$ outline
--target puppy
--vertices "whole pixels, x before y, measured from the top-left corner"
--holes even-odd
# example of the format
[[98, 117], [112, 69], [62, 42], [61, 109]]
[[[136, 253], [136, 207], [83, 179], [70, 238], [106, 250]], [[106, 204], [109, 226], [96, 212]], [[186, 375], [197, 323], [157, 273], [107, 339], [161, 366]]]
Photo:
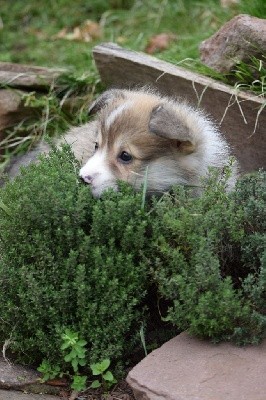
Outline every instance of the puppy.
[[[109, 188], [117, 189], [117, 181], [121, 180], [129, 183], [138, 191], [146, 178], [148, 192], [155, 193], [167, 191], [172, 185], [179, 184], [200, 187], [202, 183], [202, 178], [207, 176], [209, 167], [218, 168], [222, 173], [230, 158], [230, 148], [214, 124], [200, 111], [182, 102], [162, 96], [150, 90], [124, 90], [112, 89], [103, 93], [91, 106], [89, 110], [89, 115], [96, 115], [95, 120], [82, 126], [73, 128], [65, 135], [63, 140], [70, 144], [75, 155], [81, 161], [80, 177], [90, 186], [94, 197], [100, 197], [105, 190]], [[45, 143], [41, 143], [38, 148], [14, 164], [10, 170], [10, 176], [14, 176], [19, 172], [19, 167], [33, 161], [39, 152], [48, 152], [49, 148]], [[233, 187], [237, 176], [237, 162], [233, 166], [233, 171], [228, 183], [229, 189]], [[62, 143], [62, 138], [58, 143]]]

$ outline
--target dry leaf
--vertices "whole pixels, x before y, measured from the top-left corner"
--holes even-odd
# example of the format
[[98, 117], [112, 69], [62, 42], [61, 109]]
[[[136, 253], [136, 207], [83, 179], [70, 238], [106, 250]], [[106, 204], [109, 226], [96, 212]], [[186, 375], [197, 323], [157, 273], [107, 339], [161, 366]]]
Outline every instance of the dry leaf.
[[68, 386], [68, 381], [64, 378], [59, 378], [55, 379], [51, 379], [45, 382], [47, 384], [51, 386], [60, 386], [64, 387]]
[[63, 28], [63, 29], [59, 31], [56, 35], [53, 36], [53, 39], [64, 39], [67, 34], [67, 28]]
[[100, 25], [96, 22], [91, 20], [87, 20], [84, 25], [82, 29], [82, 31], [84, 35], [89, 35], [92, 39], [96, 39], [101, 37], [102, 35], [102, 31]]
[[116, 42], [120, 44], [122, 44], [126, 43], [128, 39], [127, 38], [123, 36], [119, 36], [118, 38], [117, 36]]
[[234, 6], [239, 3], [239, 0], [220, 0], [220, 3], [223, 8], [231, 8], [229, 7]]
[[145, 50], [148, 54], [154, 54], [155, 52], [159, 52], [169, 48], [171, 42], [176, 39], [176, 35], [175, 35], [171, 33], [161, 33], [150, 38]]
[[73, 41], [80, 41], [89, 42], [102, 36], [102, 31], [100, 25], [96, 22], [91, 20], [87, 20], [80, 26], [78, 26], [74, 28], [72, 32], [70, 31], [66, 28], [64, 28], [56, 34], [53, 38], [56, 39], [63, 39]]
[[47, 35], [42, 31], [38, 29], [32, 28], [30, 28], [25, 31], [30, 34], [35, 36], [36, 37], [41, 40], [43, 40], [47, 39]]

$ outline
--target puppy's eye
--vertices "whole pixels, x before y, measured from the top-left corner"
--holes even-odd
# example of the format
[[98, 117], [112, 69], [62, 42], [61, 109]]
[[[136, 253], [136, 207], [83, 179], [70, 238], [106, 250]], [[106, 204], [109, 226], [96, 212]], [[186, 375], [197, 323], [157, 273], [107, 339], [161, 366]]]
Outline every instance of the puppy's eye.
[[118, 158], [119, 158], [119, 160], [123, 163], [130, 163], [132, 160], [132, 156], [128, 153], [125, 151], [121, 152], [121, 153]]
[[99, 147], [99, 146], [98, 142], [95, 142], [95, 151], [97, 151]]

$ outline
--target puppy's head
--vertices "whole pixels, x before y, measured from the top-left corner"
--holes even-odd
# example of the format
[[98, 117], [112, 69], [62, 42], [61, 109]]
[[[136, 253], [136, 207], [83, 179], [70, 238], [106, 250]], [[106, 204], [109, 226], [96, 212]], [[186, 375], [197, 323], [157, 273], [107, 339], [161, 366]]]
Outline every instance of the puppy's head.
[[147, 170], [147, 188], [149, 192], [162, 192], [168, 189], [175, 183], [186, 183], [192, 176], [197, 165], [192, 162], [187, 163], [185, 159], [195, 152], [196, 142], [189, 125], [188, 107], [181, 108], [177, 111], [173, 103], [154, 94], [143, 91], [109, 90], [97, 99], [90, 108], [89, 114], [97, 114], [97, 135], [94, 154], [80, 170], [80, 175], [86, 183], [91, 185], [92, 192], [95, 197], [101, 196], [102, 192], [108, 188], [117, 189], [117, 181], [122, 180], [130, 183], [136, 190], [140, 189]]

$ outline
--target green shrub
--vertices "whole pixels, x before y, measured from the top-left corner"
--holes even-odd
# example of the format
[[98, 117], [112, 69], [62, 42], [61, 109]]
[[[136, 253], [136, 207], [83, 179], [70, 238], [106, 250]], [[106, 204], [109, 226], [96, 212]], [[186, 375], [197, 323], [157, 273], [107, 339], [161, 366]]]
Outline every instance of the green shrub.
[[156, 261], [153, 271], [154, 278], [163, 297], [172, 302], [165, 319], [174, 323], [181, 329], [202, 337], [208, 337], [215, 341], [224, 340], [234, 340], [240, 343], [257, 343], [261, 338], [266, 328], [266, 295], [265, 210], [265, 173], [262, 172], [242, 178], [238, 183], [234, 193], [227, 194], [222, 183], [210, 182], [202, 198], [194, 199], [182, 188], [177, 188], [173, 196], [168, 195], [156, 210], [158, 216], [153, 235], [155, 245]]
[[11, 348], [26, 362], [40, 362], [44, 356], [50, 360], [58, 362], [62, 333], [68, 328], [79, 333], [88, 343], [89, 363], [98, 361], [106, 357], [116, 361], [123, 353], [130, 350], [130, 342], [139, 328], [140, 312], [136, 309], [144, 296], [147, 285], [147, 272], [140, 255], [147, 242], [146, 236], [147, 218], [141, 208], [141, 195], [132, 193], [132, 189], [126, 188], [120, 193], [107, 193], [102, 200], [96, 201], [90, 194], [89, 187], [82, 184], [77, 178], [77, 164], [67, 147], [62, 151], [54, 150], [49, 158], [44, 158], [41, 163], [29, 167], [13, 182], [7, 184], [1, 192], [1, 200], [9, 209], [8, 215], [2, 208], [0, 222], [1, 241], [0, 278], [0, 292], [1, 314], [0, 334], [1, 340], [11, 338]]
[[[40, 363], [43, 358], [64, 368], [64, 361], [60, 350], [62, 333], [68, 329], [86, 340], [87, 365], [108, 358], [118, 365], [130, 355], [141, 327], [146, 326], [145, 347], [151, 348], [149, 327], [148, 309], [153, 323], [161, 311], [166, 322], [165, 329], [187, 330], [191, 333], [214, 341], [233, 340], [239, 343], [257, 343], [263, 336], [266, 325], [266, 315], [265, 188], [265, 172], [259, 172], [239, 180], [235, 192], [226, 194], [226, 182], [217, 180], [215, 174], [206, 185], [206, 190], [201, 197], [193, 198], [189, 189], [178, 187], [158, 198], [149, 199], [143, 208], [143, 196], [123, 183], [119, 192], [108, 191], [98, 201], [92, 197], [89, 188], [77, 179], [78, 164], [67, 146], [60, 150], [53, 149], [49, 158], [43, 158], [40, 163], [23, 170], [22, 175], [0, 190], [0, 341], [11, 339], [11, 349], [24, 362]], [[153, 294], [164, 301], [164, 310], [158, 310]]]

